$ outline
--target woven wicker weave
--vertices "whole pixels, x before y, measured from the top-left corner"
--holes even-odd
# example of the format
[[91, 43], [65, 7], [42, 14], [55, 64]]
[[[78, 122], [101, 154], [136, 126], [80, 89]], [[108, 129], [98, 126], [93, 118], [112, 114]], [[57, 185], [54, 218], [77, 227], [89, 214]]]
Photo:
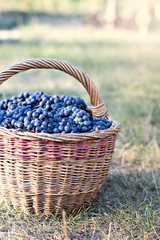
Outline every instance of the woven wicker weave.
[[[88, 207], [95, 198], [100, 190], [107, 176], [114, 148], [116, 134], [119, 130], [119, 124], [114, 120], [111, 129], [87, 133], [51, 134], [24, 132], [19, 132], [15, 130], [0, 128], [0, 189], [7, 205], [10, 204], [16, 209], [22, 211], [28, 211], [38, 214], [43, 213], [47, 215], [52, 212], [56, 214], [63, 208], [68, 214], [81, 208]], [[39, 68], [54, 69], [60, 70], [71, 75], [81, 82], [89, 94], [92, 106], [92, 110], [94, 117], [108, 117], [107, 110], [103, 102], [95, 85], [86, 73], [71, 65], [63, 61], [51, 59], [30, 59], [15, 65], [0, 73], [0, 84], [7, 80], [12, 76], [18, 73], [31, 69]]]

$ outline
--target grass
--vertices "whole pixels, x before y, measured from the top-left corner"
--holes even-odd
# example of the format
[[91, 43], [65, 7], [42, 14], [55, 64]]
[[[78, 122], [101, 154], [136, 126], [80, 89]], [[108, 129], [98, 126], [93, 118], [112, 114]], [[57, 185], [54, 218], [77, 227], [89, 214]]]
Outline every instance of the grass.
[[[160, 239], [160, 170], [159, 166], [160, 154], [160, 102], [159, 98], [160, 86], [160, 68], [159, 37], [158, 33], [150, 34], [146, 39], [142, 39], [137, 33], [117, 32], [110, 34], [104, 29], [97, 29], [86, 26], [77, 25], [57, 26], [33, 23], [33, 25], [21, 26], [17, 29], [20, 37], [16, 39], [0, 40], [0, 71], [10, 65], [27, 58], [40, 57], [56, 58], [65, 60], [86, 71], [95, 82], [108, 108], [111, 117], [121, 123], [121, 132], [117, 138], [115, 151], [108, 178], [96, 200], [88, 210], [67, 218], [69, 239]], [[15, 76], [2, 85], [0, 92], [2, 98], [26, 90], [32, 92], [42, 90], [51, 94], [63, 94], [75, 96], [79, 95], [90, 105], [89, 97], [80, 84], [66, 74], [50, 70], [35, 70]], [[53, 216], [48, 218], [19, 214], [11, 209], [6, 210], [2, 201], [0, 209], [0, 234], [11, 239], [62, 239], [63, 228], [61, 220]]]

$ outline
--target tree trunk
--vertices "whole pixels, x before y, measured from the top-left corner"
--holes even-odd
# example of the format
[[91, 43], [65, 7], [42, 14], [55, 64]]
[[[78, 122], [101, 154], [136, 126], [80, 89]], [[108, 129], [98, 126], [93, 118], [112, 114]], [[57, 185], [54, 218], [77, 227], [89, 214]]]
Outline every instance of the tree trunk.
[[116, 0], [107, 0], [107, 2], [104, 12], [104, 17], [107, 24], [107, 26], [109, 29], [113, 29], [114, 28], [114, 24], [116, 16]]
[[145, 0], [141, 1], [141, 4], [138, 12], [136, 16], [136, 23], [139, 29], [139, 31], [142, 36], [145, 36], [148, 32], [148, 30], [150, 22], [149, 6], [149, 2], [148, 0]]

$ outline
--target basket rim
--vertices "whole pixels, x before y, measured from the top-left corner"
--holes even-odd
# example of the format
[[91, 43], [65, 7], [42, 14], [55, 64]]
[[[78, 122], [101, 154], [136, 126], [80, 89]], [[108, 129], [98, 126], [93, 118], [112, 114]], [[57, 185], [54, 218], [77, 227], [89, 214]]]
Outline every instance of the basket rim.
[[11, 138], [17, 138], [25, 140], [38, 141], [46, 141], [65, 142], [77, 142], [91, 140], [99, 139], [103, 139], [114, 134], [118, 133], [120, 130], [120, 125], [117, 121], [113, 120], [112, 119], [112, 123], [111, 127], [105, 130], [98, 130], [93, 132], [83, 133], [68, 133], [64, 134], [60, 133], [56, 134], [45, 133], [36, 133], [25, 131], [18, 131], [15, 129], [8, 129], [4, 127], [0, 127], [0, 135], [7, 136]]

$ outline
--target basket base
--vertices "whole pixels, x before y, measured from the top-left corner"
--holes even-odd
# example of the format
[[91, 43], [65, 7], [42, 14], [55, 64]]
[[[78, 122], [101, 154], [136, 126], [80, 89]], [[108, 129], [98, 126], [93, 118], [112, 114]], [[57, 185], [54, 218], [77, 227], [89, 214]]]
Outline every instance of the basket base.
[[[13, 199], [11, 193], [10, 197], [5, 194], [2, 195], [5, 203], [6, 207], [10, 208], [12, 207], [18, 212], [40, 215], [44, 215], [46, 216], [54, 214], [55, 215], [60, 215], [62, 214], [62, 210], [64, 210], [67, 215], [71, 215], [70, 214], [74, 215], [79, 211], [88, 208], [95, 199], [101, 188], [100, 186], [98, 189], [94, 189], [94, 190], [88, 193], [82, 193], [71, 195], [62, 195], [64, 196], [55, 195], [49, 196], [45, 202], [45, 204], [43, 200], [44, 196], [42, 195], [34, 196], [26, 195], [23, 203], [20, 204], [22, 197], [17, 194]], [[38, 202], [36, 201], [38, 198]]]

